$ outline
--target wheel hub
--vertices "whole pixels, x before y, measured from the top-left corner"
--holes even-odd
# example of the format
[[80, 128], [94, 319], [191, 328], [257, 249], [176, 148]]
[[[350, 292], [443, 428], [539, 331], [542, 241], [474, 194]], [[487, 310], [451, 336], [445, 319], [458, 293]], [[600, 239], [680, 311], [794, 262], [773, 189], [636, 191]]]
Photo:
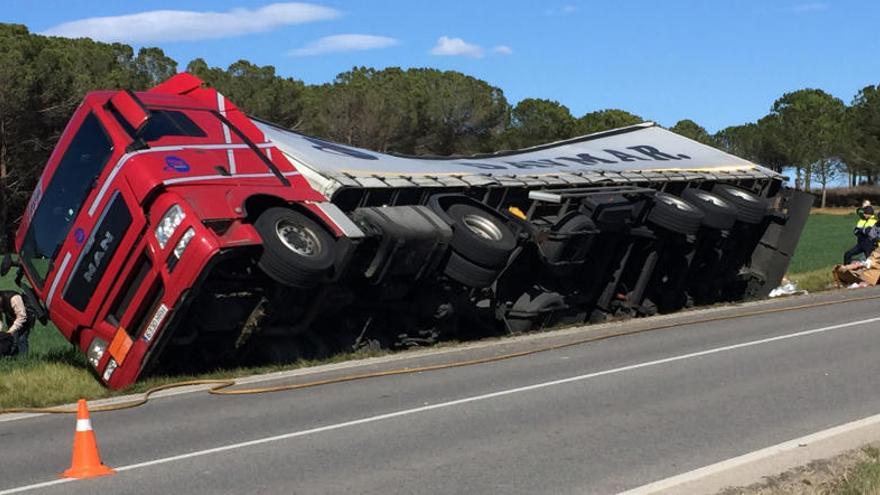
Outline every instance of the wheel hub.
[[487, 240], [496, 242], [501, 241], [503, 235], [500, 229], [490, 220], [478, 215], [465, 215], [462, 219], [462, 223], [472, 232], [479, 237]]
[[280, 220], [276, 225], [276, 232], [278, 237], [287, 248], [300, 255], [309, 257], [313, 257], [320, 253], [322, 247], [320, 241], [315, 233], [310, 229], [302, 225], [297, 224], [288, 220]]

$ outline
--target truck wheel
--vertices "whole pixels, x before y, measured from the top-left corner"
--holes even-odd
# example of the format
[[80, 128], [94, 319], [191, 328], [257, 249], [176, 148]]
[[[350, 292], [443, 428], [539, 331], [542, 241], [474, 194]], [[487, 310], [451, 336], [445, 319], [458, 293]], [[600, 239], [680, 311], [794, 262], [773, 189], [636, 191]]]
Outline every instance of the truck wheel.
[[476, 264], [466, 259], [454, 251], [450, 251], [450, 256], [445, 267], [444, 272], [448, 277], [466, 286], [474, 288], [483, 288], [489, 286], [495, 281], [499, 274], [499, 270], [487, 268]]
[[699, 189], [691, 188], [683, 190], [682, 198], [695, 206], [704, 213], [703, 225], [711, 229], [726, 230], [730, 229], [737, 220], [738, 210], [732, 203], [714, 194]]
[[555, 292], [542, 292], [533, 297], [527, 293], [520, 296], [511, 308], [506, 321], [508, 331], [513, 334], [525, 332], [534, 328], [539, 323], [538, 319], [542, 317], [548, 312], [558, 309], [563, 309], [567, 307], [563, 296]]
[[446, 212], [453, 221], [453, 236], [451, 242], [452, 249], [464, 258], [482, 266], [495, 268], [505, 265], [516, 246], [516, 239], [510, 228], [501, 220], [474, 206], [463, 204], [453, 204]]
[[693, 234], [697, 232], [704, 218], [704, 214], [694, 206], [682, 199], [667, 193], [659, 192], [654, 195], [654, 204], [648, 215], [647, 220], [656, 225], [677, 233], [684, 234]]
[[334, 262], [333, 250], [334, 240], [328, 233], [315, 222], [303, 215], [287, 208], [275, 207], [267, 210], [259, 216], [254, 226], [262, 238], [264, 250], [257, 264], [269, 277], [284, 285], [299, 288], [309, 288], [317, 285], [330, 269]]
[[748, 191], [732, 186], [724, 184], [716, 184], [713, 188], [712, 192], [735, 205], [738, 211], [738, 220], [744, 223], [751, 224], [760, 224], [769, 211], [769, 205], [766, 200]]

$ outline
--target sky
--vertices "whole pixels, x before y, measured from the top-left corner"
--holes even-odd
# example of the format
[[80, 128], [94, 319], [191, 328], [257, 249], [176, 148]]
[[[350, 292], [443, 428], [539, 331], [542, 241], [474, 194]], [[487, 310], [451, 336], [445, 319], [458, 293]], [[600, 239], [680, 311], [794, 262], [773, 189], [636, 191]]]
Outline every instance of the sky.
[[320, 84], [355, 66], [386, 67], [425, 67], [461, 71], [501, 88], [511, 104], [528, 97], [553, 99], [567, 106], [576, 117], [603, 108], [621, 108], [668, 127], [688, 117], [711, 131], [760, 119], [782, 93], [807, 87], [820, 88], [849, 103], [860, 88], [880, 83], [880, 2], [873, 0], [814, 1], [810, 0], [547, 0], [543, 1], [505, 0], [456, 1], [404, 0], [321, 1], [297, 3], [260, 0], [87, 0], [1, 0], [0, 21], [23, 24], [36, 33], [124, 42], [136, 46], [158, 46], [179, 62], [182, 71], [190, 59], [202, 57], [212, 66], [225, 67], [239, 59], [276, 67], [278, 74]]

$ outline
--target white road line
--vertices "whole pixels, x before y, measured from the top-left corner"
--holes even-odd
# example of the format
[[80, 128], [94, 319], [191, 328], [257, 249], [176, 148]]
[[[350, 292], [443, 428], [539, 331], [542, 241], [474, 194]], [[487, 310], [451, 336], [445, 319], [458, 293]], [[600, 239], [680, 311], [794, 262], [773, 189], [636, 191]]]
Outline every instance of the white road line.
[[809, 445], [848, 432], [880, 423], [880, 414], [878, 414], [798, 438], [732, 458], [678, 475], [645, 485], [621, 493], [617, 495], [645, 495], [657, 493], [696, 480], [750, 463], [768, 458], [787, 451], [799, 449], [804, 445]]
[[[157, 459], [116, 468], [117, 472], [122, 472], [254, 446], [366, 424], [490, 399], [512, 395], [629, 371], [661, 365], [729, 351], [752, 347], [866, 324], [880, 322], [880, 317], [867, 319], [803, 331], [685, 354], [647, 362], [520, 387], [400, 411], [273, 436]], [[0, 495], [18, 493], [71, 481], [70, 479], [61, 479], [0, 491]]]

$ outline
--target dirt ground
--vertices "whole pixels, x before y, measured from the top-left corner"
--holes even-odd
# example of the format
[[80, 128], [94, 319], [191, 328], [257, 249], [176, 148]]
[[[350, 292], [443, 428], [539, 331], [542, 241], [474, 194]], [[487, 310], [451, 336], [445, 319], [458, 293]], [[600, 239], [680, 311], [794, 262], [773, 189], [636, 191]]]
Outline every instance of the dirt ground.
[[[858, 464], [865, 462], [877, 462], [877, 444], [852, 450], [829, 459], [816, 460], [806, 465], [798, 467], [772, 477], [767, 478], [762, 482], [743, 487], [728, 487], [715, 495], [787, 495], [791, 494], [806, 495], [820, 495], [844, 493], [853, 493], [852, 486], [845, 486], [855, 476], [854, 469]], [[854, 493], [866, 493], [877, 494], [877, 490], [862, 491], [857, 489]]]
[[820, 208], [816, 207], [811, 209], [811, 214], [817, 214], [840, 215], [850, 215], [855, 216], [855, 208], [849, 207], [832, 207]]

